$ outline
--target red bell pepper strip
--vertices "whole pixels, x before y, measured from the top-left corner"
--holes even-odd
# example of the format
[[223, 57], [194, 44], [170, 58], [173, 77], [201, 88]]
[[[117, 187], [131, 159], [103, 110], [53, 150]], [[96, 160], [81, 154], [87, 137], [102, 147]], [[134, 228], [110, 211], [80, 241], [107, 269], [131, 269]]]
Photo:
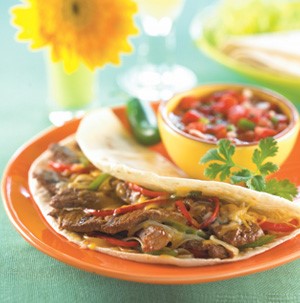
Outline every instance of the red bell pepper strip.
[[92, 235], [92, 237], [100, 238], [103, 239], [109, 243], [116, 246], [127, 247], [135, 247], [139, 246], [139, 242], [137, 241], [127, 241], [114, 238], [109, 236], [103, 235]]
[[97, 210], [87, 209], [89, 210], [85, 210], [85, 212], [94, 216], [100, 217], [104, 217], [108, 216], [113, 215], [115, 210], [113, 209], [101, 210]]
[[213, 212], [211, 216], [203, 222], [200, 225], [200, 229], [202, 229], [206, 227], [212, 223], [213, 222], [214, 222], [218, 215], [220, 208], [220, 202], [218, 198], [217, 197], [213, 197], [208, 199], [215, 204], [215, 207]]
[[159, 199], [154, 199], [146, 201], [145, 201], [142, 203], [138, 203], [130, 205], [123, 206], [118, 208], [114, 210], [113, 215], [118, 215], [123, 214], [139, 209], [141, 209], [148, 205], [155, 203], [165, 203], [171, 201], [167, 198], [163, 198]]
[[128, 187], [132, 190], [136, 191], [146, 196], [155, 198], [158, 197], [165, 196], [163, 197], [169, 196], [169, 194], [165, 192], [155, 191], [149, 190], [137, 185], [133, 183], [128, 182]]
[[76, 163], [68, 164], [52, 161], [49, 161], [48, 164], [51, 168], [57, 172], [62, 172], [77, 173], [81, 173], [88, 172], [89, 170], [89, 168], [80, 163]]
[[123, 214], [139, 209], [141, 209], [148, 205], [155, 203], [165, 203], [169, 201], [169, 199], [165, 198], [161, 198], [163, 199], [154, 199], [145, 201], [141, 203], [138, 203], [130, 205], [123, 206], [115, 209], [99, 210], [86, 210], [86, 212], [90, 214], [95, 216], [102, 217], [113, 215], [118, 215]]
[[264, 221], [260, 223], [259, 224], [262, 229], [267, 231], [282, 232], [291, 232], [295, 230], [298, 226], [299, 224], [298, 220], [294, 219], [293, 219], [288, 223], [275, 223], [267, 221]]
[[186, 218], [189, 223], [189, 224], [198, 229], [200, 228], [200, 224], [194, 219], [188, 211], [183, 201], [181, 200], [179, 200], [175, 202], [175, 204], [184, 217]]

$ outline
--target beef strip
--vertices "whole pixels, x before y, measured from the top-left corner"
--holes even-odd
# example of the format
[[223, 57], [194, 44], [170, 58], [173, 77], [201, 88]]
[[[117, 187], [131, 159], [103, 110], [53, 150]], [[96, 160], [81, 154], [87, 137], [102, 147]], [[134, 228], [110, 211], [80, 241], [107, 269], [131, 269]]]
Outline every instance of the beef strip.
[[65, 229], [70, 231], [79, 232], [87, 232], [100, 231], [102, 225], [106, 223], [104, 219], [100, 217], [91, 216], [90, 214], [86, 213], [82, 210], [78, 209], [70, 211], [57, 209], [53, 209], [48, 215], [49, 215], [57, 219], [61, 229]]
[[186, 225], [186, 219], [179, 213], [162, 209], [150, 209], [146, 210], [140, 209], [117, 216], [107, 216], [105, 219], [87, 214], [82, 210], [54, 210], [49, 214], [57, 219], [61, 229], [64, 229], [75, 232], [88, 233], [96, 231], [111, 234], [115, 234], [123, 231], [127, 231], [141, 223], [147, 220], [152, 220], [160, 222], [165, 222], [172, 221], [179, 222]]
[[136, 210], [125, 214], [120, 216], [111, 216], [107, 222], [105, 227], [106, 231], [104, 232], [112, 233], [116, 233], [123, 230], [128, 230], [143, 222], [147, 220], [153, 220], [159, 222], [166, 222], [173, 221], [185, 224], [187, 223], [185, 218], [177, 212], [171, 211], [164, 209], [150, 209], [146, 210], [142, 209], [140, 210]]
[[49, 150], [50, 150], [52, 154], [52, 158], [54, 161], [61, 162], [66, 164], [79, 163], [80, 161], [79, 157], [77, 153], [71, 149], [65, 146], [63, 146], [57, 143], [54, 143], [49, 146]]
[[227, 227], [227, 225], [216, 225], [218, 226], [212, 228], [213, 233], [220, 239], [236, 247], [242, 246], [242, 245], [254, 242], [255, 241], [260, 237], [264, 235], [264, 233], [262, 229], [258, 225], [254, 223], [250, 223], [248, 227], [243, 224], [238, 227], [239, 228], [233, 229], [228, 230], [230, 231], [223, 232], [223, 229]]
[[220, 245], [216, 245], [208, 243], [208, 244], [202, 241], [195, 240], [192, 240], [185, 242], [181, 247], [187, 250], [191, 253], [192, 253], [195, 258], [206, 258], [204, 259], [211, 258], [217, 258], [222, 259], [229, 258], [233, 257], [233, 256], [232, 252], [231, 252], [224, 247]]
[[55, 195], [59, 189], [61, 184], [65, 184], [66, 183], [66, 179], [54, 171], [48, 170], [41, 170], [35, 173], [34, 172], [33, 177], [37, 179], [38, 183], [44, 187], [50, 194], [51, 195]]
[[208, 214], [210, 214], [213, 212], [214, 208], [213, 204], [208, 202], [204, 200], [198, 200], [200, 199], [194, 200], [190, 198], [186, 198], [185, 197], [184, 202], [186, 206], [193, 218], [197, 220], [200, 224], [201, 223], [207, 218]]
[[101, 209], [103, 204], [112, 204], [114, 201], [114, 199], [102, 192], [93, 191], [82, 189], [69, 188], [65, 188], [54, 195], [51, 199], [50, 205], [55, 208], [61, 209], [66, 208], [73, 208], [77, 207], [86, 208]]
[[137, 201], [141, 195], [139, 192], [134, 191], [130, 189], [126, 182], [118, 180], [118, 181], [115, 185], [115, 191], [116, 195], [120, 198], [125, 202], [129, 204], [133, 204], [137, 202]]
[[161, 226], [153, 225], [151, 225], [143, 229], [137, 233], [137, 235], [140, 239], [142, 243], [143, 243], [142, 248], [144, 252], [150, 252], [159, 250], [167, 246], [168, 243], [172, 240], [172, 236]]

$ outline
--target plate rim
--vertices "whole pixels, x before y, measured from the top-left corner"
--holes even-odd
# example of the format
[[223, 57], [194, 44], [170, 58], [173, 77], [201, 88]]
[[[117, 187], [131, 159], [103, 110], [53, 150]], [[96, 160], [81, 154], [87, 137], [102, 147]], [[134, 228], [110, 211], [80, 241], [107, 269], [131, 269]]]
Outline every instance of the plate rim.
[[[145, 276], [141, 273], [121, 272], [117, 270], [108, 269], [104, 267], [99, 267], [95, 268], [93, 264], [88, 263], [51, 247], [33, 234], [29, 227], [19, 220], [8, 193], [7, 186], [11, 186], [9, 178], [9, 174], [17, 160], [41, 139], [57, 132], [62, 128], [73, 127], [77, 128], [80, 119], [75, 119], [60, 127], [50, 127], [40, 133], [18, 148], [9, 161], [4, 171], [1, 187], [1, 191], [5, 210], [11, 222], [19, 233], [28, 243], [47, 255], [59, 261], [79, 269], [112, 278], [135, 282], [154, 284], [195, 284], [213, 282], [235, 278], [252, 274], [268, 270], [296, 260], [300, 257], [300, 252], [295, 252], [286, 256], [282, 256], [278, 259], [270, 260], [267, 265], [262, 263], [256, 264], [250, 268], [241, 266], [238, 272], [234, 271], [233, 272], [227, 271], [221, 274], [207, 276], [203, 275], [198, 276], [195, 274], [189, 276], [185, 275], [172, 277], [170, 274]], [[201, 267], [176, 267], [168, 265], [147, 264], [147, 267], [153, 267], [153, 271], [157, 268], [172, 268], [183, 272], [186, 270], [196, 272], [206, 268], [211, 268], [229, 266], [233, 263], [227, 263], [225, 264], [213, 265]], [[40, 215], [38, 220], [42, 220], [48, 229], [61, 241], [69, 242], [60, 235], [56, 234]], [[90, 253], [100, 255], [105, 258], [121, 259], [110, 256], [94, 251], [89, 251]], [[127, 260], [122, 260], [128, 264], [133, 263], [138, 267], [138, 262]], [[235, 262], [233, 264], [240, 264], [247, 263], [248, 259]], [[33, 198], [31, 202], [35, 212], [39, 211], [35, 206]], [[286, 242], [296, 241], [300, 240], [300, 234], [299, 236]], [[76, 244], [70, 243], [75, 250], [80, 249]], [[61, 134], [59, 139], [63, 139], [65, 136]], [[124, 108], [124, 106], [118, 106], [118, 108]], [[142, 262], [141, 266], [146, 265]], [[251, 260], [256, 259], [253, 256]], [[28, 182], [28, 177], [25, 178]]]

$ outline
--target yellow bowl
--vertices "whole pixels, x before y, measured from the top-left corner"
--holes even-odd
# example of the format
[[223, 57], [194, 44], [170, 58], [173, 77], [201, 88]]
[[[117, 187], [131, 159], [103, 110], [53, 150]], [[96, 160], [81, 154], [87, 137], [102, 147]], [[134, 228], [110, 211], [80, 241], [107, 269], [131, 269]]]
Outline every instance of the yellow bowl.
[[[182, 98], [186, 96], [194, 96], [199, 97], [208, 95], [214, 92], [228, 89], [240, 91], [246, 88], [250, 89], [254, 95], [277, 105], [285, 115], [287, 115], [290, 121], [289, 125], [285, 130], [274, 136], [278, 143], [278, 154], [269, 160], [280, 166], [286, 159], [290, 153], [296, 141], [299, 130], [299, 115], [297, 110], [292, 103], [282, 96], [272, 91], [258, 87], [235, 84], [208, 84], [193, 89], [177, 95], [167, 101], [162, 102], [159, 107], [158, 114], [158, 125], [163, 143], [169, 155], [176, 165], [193, 178], [208, 179], [204, 175], [204, 170], [210, 164], [199, 164], [199, 161], [206, 152], [211, 149], [217, 147], [216, 143], [207, 140], [194, 137], [180, 130], [173, 124], [169, 118], [169, 114], [174, 110]], [[252, 155], [254, 150], [258, 147], [258, 143], [253, 142], [251, 143], [235, 144], [236, 150], [233, 159], [236, 164], [255, 171], [255, 166], [252, 161]]]

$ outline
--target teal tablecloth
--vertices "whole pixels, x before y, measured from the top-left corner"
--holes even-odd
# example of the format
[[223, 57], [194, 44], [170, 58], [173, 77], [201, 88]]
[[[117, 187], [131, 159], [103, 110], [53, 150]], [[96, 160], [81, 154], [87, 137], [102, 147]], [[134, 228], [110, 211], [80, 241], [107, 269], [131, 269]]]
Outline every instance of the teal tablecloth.
[[[89, 273], [69, 266], [47, 256], [28, 244], [18, 233], [10, 222], [1, 202], [0, 207], [0, 302], [128, 302], [257, 302], [300, 302], [300, 260], [263, 272], [229, 280], [204, 284], [186, 285], [149, 285], [123, 281]], [[1, 1], [0, 8], [0, 139], [0, 171], [3, 171], [9, 159], [18, 148], [33, 136], [49, 126], [46, 108], [47, 86], [42, 53], [30, 53], [24, 45], [18, 44], [14, 41], [15, 30], [9, 24], [8, 8], [15, 3], [11, 0]], [[199, 83], [218, 81], [255, 82], [234, 73], [205, 57], [194, 46], [188, 34], [188, 28], [193, 15], [212, 1], [187, 0], [184, 12], [177, 22], [177, 35], [180, 39], [175, 55], [178, 62], [191, 68], [196, 72]], [[116, 104], [122, 102], [115, 80], [117, 74], [134, 63], [136, 58], [132, 55], [124, 59], [124, 65], [120, 68], [110, 67], [100, 70], [98, 82], [100, 96], [98, 100], [99, 104]]]

